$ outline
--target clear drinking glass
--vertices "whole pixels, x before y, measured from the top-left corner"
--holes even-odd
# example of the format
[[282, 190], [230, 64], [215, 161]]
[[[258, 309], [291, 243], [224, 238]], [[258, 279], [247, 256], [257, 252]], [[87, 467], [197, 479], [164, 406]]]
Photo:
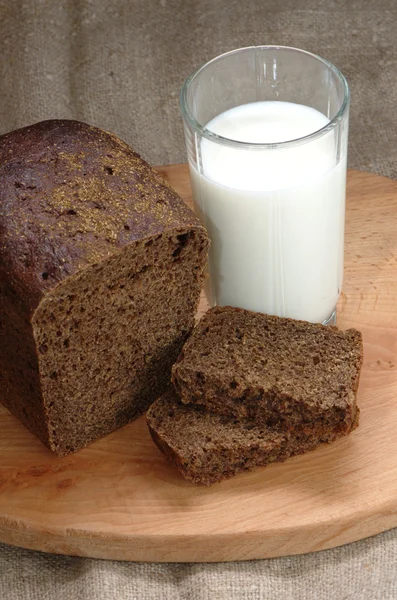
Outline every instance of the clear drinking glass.
[[210, 305], [230, 305], [265, 313], [322, 323], [334, 323], [336, 306], [343, 282], [344, 232], [349, 100], [349, 89], [345, 78], [337, 68], [324, 59], [299, 49], [274, 46], [259, 46], [235, 50], [215, 58], [190, 75], [182, 88], [181, 103], [195, 210], [210, 234], [211, 244], [206, 292]]

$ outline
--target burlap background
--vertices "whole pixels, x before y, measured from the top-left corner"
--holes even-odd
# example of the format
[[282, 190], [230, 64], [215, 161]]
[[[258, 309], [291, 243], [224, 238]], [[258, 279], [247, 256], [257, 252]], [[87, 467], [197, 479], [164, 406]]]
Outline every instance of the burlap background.
[[[397, 7], [395, 0], [71, 0], [0, 0], [0, 133], [49, 117], [77, 118], [115, 132], [131, 144], [153, 165], [186, 161], [178, 102], [180, 85], [192, 69], [208, 59], [235, 47], [257, 44], [293, 45], [321, 54], [339, 66], [348, 78], [352, 93], [350, 149], [350, 166], [397, 177]], [[387, 600], [397, 599], [397, 532], [393, 531], [368, 540], [330, 551], [301, 557], [220, 565], [154, 565], [119, 563], [44, 555], [0, 545], [0, 599], [59, 600], [201, 599], [340, 600], [344, 599]]]

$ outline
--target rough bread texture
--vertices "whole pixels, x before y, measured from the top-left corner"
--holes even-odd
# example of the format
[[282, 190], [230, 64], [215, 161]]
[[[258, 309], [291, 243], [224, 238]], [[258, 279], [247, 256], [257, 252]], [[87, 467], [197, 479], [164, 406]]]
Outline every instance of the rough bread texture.
[[[306, 431], [284, 431], [260, 425], [246, 419], [239, 421], [214, 413], [206, 411], [201, 407], [181, 404], [174, 391], [168, 391], [151, 405], [147, 413], [147, 422], [152, 438], [159, 448], [181, 473], [185, 478], [197, 483], [210, 485], [243, 471], [250, 470], [258, 466], [264, 466], [272, 462], [282, 462], [291, 456], [315, 449], [321, 442], [332, 442], [343, 434], [337, 429], [316, 425]], [[350, 431], [357, 425], [356, 415], [350, 427]]]
[[0, 136], [0, 401], [50, 448], [59, 455], [70, 453], [122, 426], [143, 412], [169, 383], [171, 367], [194, 324], [194, 317], [203, 280], [208, 244], [207, 234], [192, 212], [171, 188], [134, 152], [115, 136], [79, 122], [56, 120], [41, 123]]
[[283, 429], [317, 425], [326, 425], [343, 433], [350, 431], [356, 412], [356, 396], [363, 355], [361, 333], [354, 329], [341, 331], [336, 328], [262, 314], [229, 307], [215, 307], [205, 314], [184, 346], [181, 354], [173, 368], [172, 380], [183, 402], [201, 405], [212, 411], [237, 418], [251, 418], [262, 424]]

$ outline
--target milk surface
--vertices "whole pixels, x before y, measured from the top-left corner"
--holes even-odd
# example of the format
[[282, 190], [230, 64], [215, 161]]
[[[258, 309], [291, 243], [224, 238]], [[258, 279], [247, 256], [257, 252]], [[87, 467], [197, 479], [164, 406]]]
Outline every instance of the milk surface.
[[[331, 130], [317, 139], [291, 147], [270, 149], [231, 147], [202, 138], [200, 143], [201, 171], [190, 165], [195, 207], [211, 238], [210, 275], [206, 290], [210, 304], [238, 306], [251, 310], [322, 323], [330, 316], [336, 305], [342, 285], [344, 236], [346, 153], [337, 158], [335, 131]], [[207, 129], [223, 137], [249, 143], [274, 143], [297, 139], [321, 129], [328, 123], [327, 117], [310, 107], [284, 102], [269, 102], [246, 104], [222, 113], [206, 125]]]

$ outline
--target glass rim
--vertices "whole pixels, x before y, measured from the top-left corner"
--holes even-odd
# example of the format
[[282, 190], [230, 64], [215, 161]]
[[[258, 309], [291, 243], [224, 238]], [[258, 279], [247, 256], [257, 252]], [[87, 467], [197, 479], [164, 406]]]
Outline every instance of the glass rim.
[[[343, 118], [349, 105], [350, 95], [349, 86], [345, 77], [339, 69], [329, 61], [315, 54], [305, 50], [293, 47], [274, 45], [259, 45], [239, 48], [229, 51], [217, 56], [203, 64], [192, 72], [185, 81], [180, 92], [180, 108], [184, 120], [201, 136], [211, 141], [232, 147], [243, 149], [271, 149], [291, 147], [305, 143], [323, 136], [330, 131], [334, 129]], [[217, 134], [208, 129], [197, 121], [190, 110], [187, 100], [187, 93], [190, 85], [196, 76], [208, 66], [226, 57], [237, 53], [255, 50], [260, 49], [284, 50], [297, 52], [311, 57], [321, 62], [329, 69], [333, 72], [342, 84], [343, 90], [343, 99], [340, 108], [332, 119], [325, 125], [321, 128], [305, 136], [280, 142], [267, 143], [245, 142], [224, 137]]]

